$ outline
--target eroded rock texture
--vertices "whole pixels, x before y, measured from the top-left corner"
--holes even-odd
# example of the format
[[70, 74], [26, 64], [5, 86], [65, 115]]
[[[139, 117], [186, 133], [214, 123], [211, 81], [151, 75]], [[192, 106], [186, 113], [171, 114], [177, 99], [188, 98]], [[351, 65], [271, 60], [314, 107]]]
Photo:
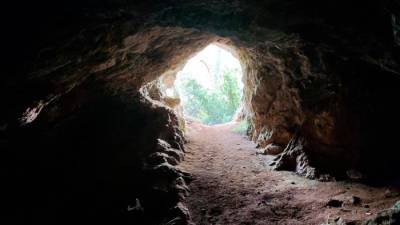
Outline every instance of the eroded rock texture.
[[252, 125], [250, 135], [261, 147], [274, 146], [277, 155], [282, 150], [276, 161], [277, 169], [295, 170], [300, 174], [313, 178], [326, 174], [344, 178], [346, 171], [361, 171], [371, 177], [380, 178], [396, 175], [396, 132], [391, 131], [400, 125], [399, 110], [396, 104], [399, 82], [398, 27], [399, 9], [397, 1], [296, 1], [290, 0], [238, 1], [160, 1], [156, 0], [138, 1], [111, 0], [95, 1], [84, 0], [44, 3], [15, 1], [3, 16], [5, 66], [1, 78], [0, 145], [7, 189], [6, 214], [17, 222], [50, 224], [71, 222], [78, 218], [84, 221], [112, 221], [116, 223], [139, 221], [143, 224], [156, 224], [169, 221], [173, 224], [186, 223], [189, 215], [180, 202], [186, 192], [183, 177], [189, 176], [173, 167], [182, 159], [183, 141], [177, 118], [171, 110], [150, 100], [149, 96], [157, 99], [158, 94], [156, 89], [143, 96], [139, 89], [163, 75], [176, 72], [188, 58], [211, 43], [217, 43], [231, 50], [241, 61], [245, 70], [244, 79], [245, 87], [244, 110]]
[[391, 208], [381, 212], [373, 218], [369, 220], [364, 222], [363, 225], [395, 225], [400, 223], [400, 202], [398, 202]]
[[182, 215], [172, 213], [187, 193], [184, 178], [186, 174], [174, 168], [183, 158], [183, 136], [178, 127], [178, 120], [174, 113], [168, 109], [153, 103], [138, 93], [132, 92], [128, 95], [111, 95], [90, 87], [81, 87], [81, 90], [72, 91], [47, 108], [37, 119], [36, 123], [29, 124], [9, 134], [7, 142], [14, 144], [7, 149], [3, 159], [17, 159], [19, 160], [4, 163], [18, 163], [9, 165], [9, 178], [5, 182], [7, 196], [4, 203], [12, 213], [7, 215], [19, 224], [39, 220], [46, 224], [59, 223], [72, 223], [76, 221], [91, 223], [95, 222], [151, 224], [176, 219]]

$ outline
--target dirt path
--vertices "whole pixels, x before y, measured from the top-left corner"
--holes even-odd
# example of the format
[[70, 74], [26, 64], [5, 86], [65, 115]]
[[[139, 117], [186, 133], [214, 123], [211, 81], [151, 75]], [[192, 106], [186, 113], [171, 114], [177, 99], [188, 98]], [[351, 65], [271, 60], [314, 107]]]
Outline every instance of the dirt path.
[[[179, 166], [184, 170], [193, 174], [194, 179], [189, 186], [191, 193], [186, 202], [191, 212], [193, 221], [198, 225], [215, 224], [227, 225], [232, 224], [236, 225], [275, 224], [283, 225], [288, 224], [319, 224], [330, 219], [336, 219], [340, 217], [346, 221], [366, 219], [378, 211], [392, 206], [398, 197], [399, 192], [391, 188], [374, 188], [359, 184], [340, 182], [321, 182], [305, 179], [290, 172], [282, 172], [272, 171], [268, 164], [272, 157], [257, 155], [255, 145], [245, 137], [232, 131], [234, 123], [215, 126], [207, 126], [191, 122], [187, 126], [187, 135], [189, 142], [186, 147], [187, 152], [185, 161]], [[332, 199], [343, 201], [343, 205], [339, 207], [328, 207], [327, 202]], [[361, 199], [361, 204], [352, 204], [353, 195]]]

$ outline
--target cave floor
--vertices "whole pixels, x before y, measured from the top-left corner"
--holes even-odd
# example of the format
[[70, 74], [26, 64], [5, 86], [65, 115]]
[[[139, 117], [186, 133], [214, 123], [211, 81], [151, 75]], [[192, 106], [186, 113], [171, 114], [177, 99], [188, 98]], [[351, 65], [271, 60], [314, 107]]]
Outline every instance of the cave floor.
[[[187, 135], [186, 156], [179, 168], [191, 173], [194, 180], [189, 184], [190, 194], [186, 200], [186, 204], [191, 212], [193, 222], [198, 225], [217, 224], [253, 225], [258, 224], [320, 224], [328, 220], [334, 220], [340, 217], [345, 221], [359, 221], [369, 218], [382, 209], [389, 208], [399, 199], [399, 191], [391, 187], [370, 187], [359, 183], [343, 182], [322, 182], [306, 179], [291, 172], [273, 171], [268, 165], [274, 156], [257, 155], [255, 144], [242, 135], [231, 131], [236, 123], [212, 126], [207, 126], [192, 121], [187, 123]], [[343, 201], [343, 205], [339, 207], [326, 206], [330, 200], [336, 200]], [[360, 198], [361, 202], [356, 205], [353, 200], [353, 196]]]

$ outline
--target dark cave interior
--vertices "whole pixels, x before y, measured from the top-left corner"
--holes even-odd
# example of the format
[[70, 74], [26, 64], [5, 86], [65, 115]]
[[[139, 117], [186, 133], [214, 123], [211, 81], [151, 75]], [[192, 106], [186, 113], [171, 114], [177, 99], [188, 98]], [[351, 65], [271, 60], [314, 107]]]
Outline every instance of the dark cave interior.
[[[212, 42], [231, 47], [243, 65], [244, 99], [243, 117], [250, 122], [248, 137], [262, 149], [274, 145], [280, 148], [274, 166], [275, 170], [291, 171], [309, 179], [322, 180], [327, 177], [337, 180], [350, 180], [349, 171], [357, 171], [363, 178], [357, 181], [372, 186], [399, 183], [399, 163], [396, 128], [400, 126], [400, 109], [396, 104], [400, 82], [400, 37], [400, 2], [393, 0], [316, 1], [274, 0], [200, 0], [196, 1], [176, 0], [99, 0], [63, 1], [53, 2], [13, 1], [3, 7], [2, 19], [3, 59], [0, 94], [2, 105], [0, 112], [0, 139], [3, 192], [2, 201], [4, 218], [14, 224], [69, 224], [77, 221], [90, 223], [105, 222], [117, 224], [191, 224], [189, 213], [182, 203], [189, 191], [186, 184], [192, 176], [176, 167], [184, 158], [186, 138], [183, 126], [184, 120], [164, 101], [156, 84], [160, 77], [176, 73], [188, 59]], [[392, 210], [392, 223], [364, 222], [368, 224], [400, 224], [400, 211]], [[131, 211], [125, 207], [136, 204], [138, 198], [145, 211]]]

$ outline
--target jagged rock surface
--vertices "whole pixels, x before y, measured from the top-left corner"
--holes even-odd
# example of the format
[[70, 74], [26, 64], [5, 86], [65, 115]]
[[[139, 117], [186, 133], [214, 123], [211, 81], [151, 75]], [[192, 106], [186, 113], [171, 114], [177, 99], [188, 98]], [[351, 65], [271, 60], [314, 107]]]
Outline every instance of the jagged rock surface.
[[393, 208], [385, 210], [374, 217], [374, 218], [363, 223], [363, 225], [393, 225], [400, 224], [400, 202], [397, 202], [393, 207]]

